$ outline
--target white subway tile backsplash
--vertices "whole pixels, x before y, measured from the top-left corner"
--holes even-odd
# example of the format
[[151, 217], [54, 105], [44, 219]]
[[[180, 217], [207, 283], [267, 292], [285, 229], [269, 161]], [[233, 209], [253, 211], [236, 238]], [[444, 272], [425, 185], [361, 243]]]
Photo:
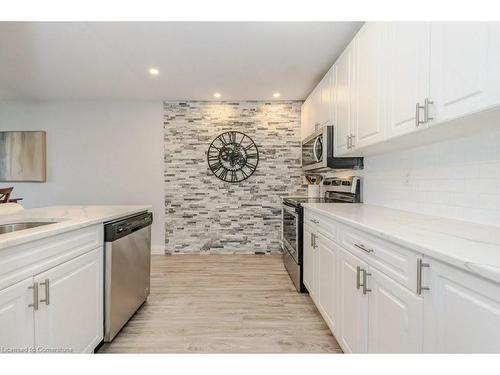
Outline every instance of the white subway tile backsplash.
[[[500, 130], [428, 145], [393, 153], [365, 157], [365, 169], [354, 173], [362, 177], [363, 199], [365, 203], [377, 205], [480, 223], [500, 226]], [[353, 173], [343, 172], [328, 175], [344, 175]]]

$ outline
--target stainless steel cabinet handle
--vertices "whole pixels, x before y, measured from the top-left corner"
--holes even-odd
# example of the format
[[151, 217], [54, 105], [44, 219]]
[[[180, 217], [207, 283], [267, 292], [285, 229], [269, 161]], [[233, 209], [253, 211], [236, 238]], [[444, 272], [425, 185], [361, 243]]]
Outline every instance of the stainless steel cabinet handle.
[[319, 224], [319, 221], [315, 219], [311, 219], [311, 222], [315, 224]]
[[46, 305], [49, 305], [50, 301], [50, 283], [49, 279], [45, 279], [45, 281], [41, 283], [40, 284], [40, 285], [44, 285], [45, 289], [45, 299], [40, 300], [40, 302], [45, 302]]
[[350, 147], [350, 137], [351, 136], [347, 135], [347, 149], [350, 149], [351, 145]]
[[317, 245], [317, 238], [318, 238], [316, 234], [314, 234], [314, 246], [313, 246], [315, 250], [318, 246]]
[[426, 123], [435, 118], [429, 116], [429, 105], [435, 104], [434, 103], [434, 102], [429, 100], [429, 98], [425, 98], [424, 103], [424, 122]]
[[422, 294], [422, 290], [429, 290], [429, 287], [423, 286], [422, 283], [422, 268], [426, 267], [430, 267], [430, 264], [426, 263], [425, 264], [421, 258], [420, 258], [418, 259], [417, 260], [417, 294], [420, 295]]
[[416, 107], [415, 120], [416, 127], [417, 127], [425, 123], [425, 121], [421, 121], [420, 118], [420, 110], [423, 109], [424, 109], [425, 112], [425, 106], [421, 106], [420, 103], [416, 103]]
[[28, 305], [28, 307], [32, 307], [35, 309], [33, 310], [38, 310], [39, 305], [38, 294], [38, 282], [34, 282], [33, 286], [28, 287], [28, 289], [33, 289], [33, 303]]
[[359, 291], [361, 285], [360, 280], [360, 274], [361, 270], [360, 266], [357, 266], [356, 269], [356, 287]]
[[367, 248], [365, 245], [361, 244], [354, 243], [354, 247], [355, 246], [360, 249], [368, 253], [374, 252], [374, 250], [370, 248]]
[[361, 271], [363, 272], [363, 285], [362, 283], [363, 289], [363, 293], [365, 296], [367, 292], [371, 292], [372, 290], [367, 288], [367, 282], [366, 284], [367, 279], [367, 276], [371, 276], [371, 273], [367, 273], [366, 270], [362, 269]]
[[315, 234], [311, 233], [310, 240], [310, 244], [313, 249], [314, 246], [314, 235]]
[[350, 137], [351, 147], [352, 149], [355, 145], [353, 141], [353, 138], [356, 138], [356, 136], [351, 134]]

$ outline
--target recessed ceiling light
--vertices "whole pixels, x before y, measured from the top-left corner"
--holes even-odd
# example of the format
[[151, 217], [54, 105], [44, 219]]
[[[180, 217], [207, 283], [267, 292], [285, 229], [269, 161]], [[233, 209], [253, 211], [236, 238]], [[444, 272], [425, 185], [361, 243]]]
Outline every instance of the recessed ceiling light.
[[156, 68], [149, 68], [149, 73], [154, 76], [158, 75], [159, 74], [159, 70]]
[[273, 97], [276, 98], [278, 98], [282, 95], [278, 92], [274, 92], [276, 93], [273, 93]]
[[220, 98], [221, 96], [221, 94], [217, 92], [212, 95], [216, 98]]

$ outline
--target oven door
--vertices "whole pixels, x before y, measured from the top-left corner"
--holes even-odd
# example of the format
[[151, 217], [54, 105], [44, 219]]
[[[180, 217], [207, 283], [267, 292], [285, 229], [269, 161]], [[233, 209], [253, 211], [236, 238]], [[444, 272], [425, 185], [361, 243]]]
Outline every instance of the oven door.
[[299, 254], [301, 236], [300, 233], [300, 222], [301, 218], [300, 211], [300, 207], [296, 207], [283, 203], [282, 235], [283, 239], [284, 251], [288, 251], [297, 264], [301, 264], [300, 253]]

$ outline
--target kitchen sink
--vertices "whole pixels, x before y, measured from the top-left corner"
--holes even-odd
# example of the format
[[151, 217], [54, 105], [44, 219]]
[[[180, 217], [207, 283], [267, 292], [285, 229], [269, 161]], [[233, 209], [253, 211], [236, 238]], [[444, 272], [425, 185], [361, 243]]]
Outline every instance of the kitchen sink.
[[0, 234], [2, 234], [14, 232], [33, 228], [37, 227], [57, 223], [54, 221], [33, 221], [31, 222], [20, 222], [14, 223], [0, 224]]

